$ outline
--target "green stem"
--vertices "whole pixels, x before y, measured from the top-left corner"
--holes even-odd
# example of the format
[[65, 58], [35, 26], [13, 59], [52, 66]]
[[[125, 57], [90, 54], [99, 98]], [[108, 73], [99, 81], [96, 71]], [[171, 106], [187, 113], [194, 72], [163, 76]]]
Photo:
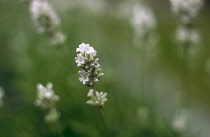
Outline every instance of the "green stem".
[[56, 121], [55, 125], [57, 130], [57, 133], [59, 137], [64, 137], [62, 131], [62, 129], [60, 127], [59, 121]]
[[188, 53], [187, 55], [189, 46], [187, 43], [185, 46], [184, 44], [183, 51], [182, 66], [182, 89], [185, 91], [181, 91], [185, 93], [184, 96], [184, 100], [187, 100], [185, 101], [184, 102], [184, 106], [185, 104], [188, 108], [189, 107], [191, 100], [190, 102], [191, 98], [191, 95], [189, 87], [189, 82], [188, 67], [188, 63], [187, 65], [188, 61]]
[[104, 136], [107, 137], [109, 136], [109, 132], [107, 131], [109, 131], [104, 118], [101, 111], [101, 108], [98, 108], [98, 110], [99, 116], [103, 125], [104, 131]]
[[[108, 137], [108, 132], [109, 134], [108, 130], [109, 131], [104, 118], [101, 111], [102, 107], [98, 106], [100, 107], [97, 107], [97, 108], [99, 115], [101, 121], [103, 126], [104, 132], [104, 136], [107, 137]], [[96, 91], [96, 86], [92, 87], [94, 88], [94, 95]]]
[[142, 95], [142, 100], [144, 105], [145, 103], [145, 61], [144, 54], [143, 50], [141, 51], [140, 52], [140, 60], [139, 58], [141, 69], [141, 73], [140, 76], [141, 74], [140, 78], [142, 80], [139, 82], [143, 83], [140, 85], [142, 85], [140, 89], [143, 91], [141, 91]]

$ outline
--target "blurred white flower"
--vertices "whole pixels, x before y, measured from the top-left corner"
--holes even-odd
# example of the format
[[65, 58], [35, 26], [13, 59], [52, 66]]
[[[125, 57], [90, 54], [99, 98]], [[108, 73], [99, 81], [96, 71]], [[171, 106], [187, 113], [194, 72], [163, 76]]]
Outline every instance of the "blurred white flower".
[[[131, 21], [130, 21], [133, 28], [134, 34], [133, 41], [136, 47], [143, 47], [145, 50], [145, 52], [151, 53], [155, 53], [153, 52], [157, 50], [153, 47], [158, 43], [158, 35], [155, 33], [156, 23], [157, 25], [155, 17], [151, 9], [142, 2], [137, 3], [135, 2], [132, 7]], [[153, 50], [154, 48], [155, 50]]]
[[184, 130], [187, 128], [187, 125], [189, 121], [189, 116], [190, 118], [188, 111], [184, 109], [183, 110], [179, 110], [177, 114], [175, 116], [172, 122], [172, 126], [173, 126], [175, 130], [183, 131]]
[[49, 123], [54, 122], [55, 122], [59, 119], [60, 115], [60, 111], [59, 113], [56, 108], [52, 107], [54, 108], [51, 108], [49, 112], [45, 117], [45, 121]]
[[31, 15], [32, 13], [32, 18], [39, 31], [40, 32], [53, 31], [59, 27], [60, 23], [60, 21], [57, 15], [52, 7], [52, 5], [46, 0], [32, 0], [30, 7]]
[[[87, 95], [87, 96], [91, 98], [85, 103], [92, 105], [100, 107], [103, 107], [105, 102], [107, 101], [107, 97], [106, 99], [107, 93], [105, 92], [106, 93], [102, 92], [100, 92], [96, 91], [96, 93], [93, 89], [90, 89]], [[95, 94], [93, 93], [95, 92]]]
[[86, 84], [87, 81], [89, 81], [89, 78], [88, 78], [90, 74], [90, 72], [86, 72], [85, 70], [80, 70], [82, 71], [79, 71], [80, 76], [83, 76], [78, 79], [84, 84]]
[[175, 15], [179, 17], [181, 22], [184, 23], [190, 23], [198, 14], [198, 13], [202, 6], [204, 2], [203, 0], [170, 0], [172, 8], [172, 12], [173, 11]]
[[60, 31], [56, 31], [55, 34], [54, 32], [51, 38], [51, 41], [52, 45], [63, 45], [64, 44], [66, 40], [66, 36], [61, 32]]
[[35, 105], [39, 106], [43, 108], [49, 108], [53, 106], [54, 106], [55, 102], [57, 102], [59, 100], [59, 96], [57, 96], [54, 92], [52, 88], [53, 88], [53, 84], [51, 83], [47, 83], [46, 87], [45, 88], [42, 84], [38, 84], [37, 87], [38, 91], [37, 96], [37, 98], [35, 102]]
[[46, 0], [32, 0], [30, 6], [30, 10], [32, 18], [32, 19], [34, 23], [37, 28], [38, 32], [43, 33], [49, 37], [52, 45], [59, 46], [63, 46], [66, 40], [66, 36], [61, 32], [59, 30], [60, 24], [60, 20], [53, 8], [51, 4]]
[[60, 114], [55, 107], [55, 103], [59, 100], [59, 96], [54, 93], [53, 88], [53, 84], [49, 82], [48, 82], [45, 88], [42, 84], [37, 84], [37, 88], [38, 92], [37, 95], [37, 99], [35, 101], [35, 105], [48, 111], [50, 112], [45, 116], [45, 118], [44, 118], [46, 122], [53, 122], [57, 121], [60, 116]]
[[199, 43], [200, 39], [200, 35], [199, 34], [196, 30], [192, 29], [189, 29], [183, 26], [179, 26], [181, 27], [178, 27], [176, 33], [176, 37], [177, 41], [179, 41], [181, 43], [186, 43], [195, 44]]
[[133, 25], [135, 32], [136, 30], [137, 35], [139, 35], [143, 37], [146, 35], [156, 27], [156, 23], [155, 18], [151, 10], [147, 7], [143, 5], [137, 4], [136, 3], [133, 7], [133, 16], [131, 22]]
[[5, 93], [3, 88], [1, 86], [0, 89], [0, 108], [2, 106], [4, 102], [3, 103], [3, 98]]

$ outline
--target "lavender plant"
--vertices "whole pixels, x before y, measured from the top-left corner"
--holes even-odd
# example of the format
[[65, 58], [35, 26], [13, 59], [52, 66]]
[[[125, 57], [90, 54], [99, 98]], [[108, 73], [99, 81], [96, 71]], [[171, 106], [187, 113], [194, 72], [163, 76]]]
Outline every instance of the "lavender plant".
[[[183, 65], [182, 63], [183, 75], [185, 75], [186, 74], [187, 60], [186, 60], [189, 49], [190, 48], [194, 45], [198, 44], [200, 39], [200, 35], [199, 34], [195, 29], [195, 20], [204, 2], [202, 1], [204, 0], [184, 0], [186, 1], [178, 0], [170, 0], [171, 4], [171, 7], [174, 14], [177, 18], [179, 27], [178, 25], [176, 33], [176, 39], [177, 41], [181, 46], [183, 50]], [[187, 87], [182, 84], [182, 88]], [[189, 100], [189, 96], [191, 95], [188, 95], [188, 102]], [[183, 78], [183, 80], [185, 79], [186, 81], [186, 78]], [[189, 94], [189, 91], [188, 92]]]
[[173, 127], [177, 130], [185, 130], [191, 116], [191, 112], [190, 114], [188, 108], [190, 105], [190, 101], [191, 95], [189, 87], [189, 81], [187, 67], [188, 69], [187, 63], [188, 53], [192, 46], [198, 44], [200, 40], [200, 35], [195, 28], [195, 21], [201, 8], [203, 4], [203, 0], [170, 0], [171, 4], [172, 11], [176, 17], [178, 21], [178, 26], [176, 32], [176, 36], [175, 36], [177, 41], [181, 47], [183, 51], [182, 66], [182, 75], [181, 86], [182, 90], [186, 91], [187, 95], [184, 95], [185, 98], [181, 100], [185, 108], [177, 109], [177, 113], [174, 118], [172, 122]]
[[182, 109], [178, 110], [174, 117], [172, 121], [172, 126], [175, 130], [179, 132], [183, 132], [187, 129], [189, 122], [190, 118], [189, 111], [188, 111], [185, 109]]
[[60, 112], [58, 112], [55, 106], [55, 104], [58, 100], [59, 102], [59, 96], [55, 94], [54, 90], [51, 88], [53, 88], [53, 84], [49, 82], [49, 84], [48, 82], [45, 88], [42, 84], [38, 84], [37, 87], [38, 92], [37, 93], [37, 99], [35, 101], [35, 105], [47, 111], [48, 111], [48, 113], [45, 117], [45, 121], [50, 123], [51, 122], [55, 122], [59, 119], [60, 115]]
[[106, 95], [107, 97], [107, 93], [97, 91], [95, 86], [98, 81], [99, 83], [100, 78], [105, 74], [100, 72], [102, 71], [101, 70], [99, 62], [99, 58], [95, 58], [97, 53], [93, 47], [92, 47], [88, 44], [83, 43], [78, 46], [80, 47], [76, 49], [76, 52], [79, 52], [75, 58], [75, 62], [78, 64], [76, 65], [82, 69], [77, 73], [79, 73], [81, 77], [79, 79], [83, 84], [91, 88], [88, 93], [87, 95], [90, 99], [85, 103], [101, 108], [105, 105], [104, 104], [107, 100]]
[[196, 18], [198, 14], [198, 13], [202, 6], [204, 2], [203, 0], [170, 0], [172, 8], [173, 13], [175, 14], [179, 21], [180, 22], [183, 24], [192, 24]]
[[154, 31], [156, 27], [156, 22], [155, 17], [151, 9], [141, 2], [142, 3], [135, 3], [132, 9], [131, 24], [133, 28], [134, 32], [134, 42], [138, 47], [142, 47], [146, 48], [151, 47], [157, 43], [157, 37], [154, 32]]
[[203, 0], [184, 0], [186, 1], [180, 0], [170, 0], [171, 4], [172, 11], [177, 18], [179, 26], [177, 29], [176, 34], [176, 38], [179, 43], [184, 47], [182, 48], [188, 48], [198, 43], [199, 41], [200, 36], [198, 32], [195, 29], [195, 21], [202, 6], [204, 2]]
[[30, 11], [31, 13], [32, 19], [34, 23], [37, 28], [38, 32], [44, 34], [49, 37], [50, 41], [51, 39], [51, 44], [56, 46], [60, 46], [64, 45], [66, 38], [66, 36], [59, 30], [60, 24], [60, 20], [58, 16], [54, 10], [51, 4], [46, 0], [32, 0], [30, 7]]
[[[131, 25], [133, 28], [134, 33], [133, 40], [136, 47], [137, 45], [138, 50], [137, 50], [140, 57], [139, 56], [139, 61], [141, 65], [141, 73], [142, 73], [140, 77], [142, 85], [141, 86], [141, 92], [143, 97], [143, 101], [145, 98], [145, 93], [147, 92], [146, 85], [146, 78], [150, 78], [151, 82], [152, 82], [153, 76], [153, 71], [151, 66], [154, 58], [157, 55], [158, 51], [157, 53], [158, 50], [156, 45], [158, 44], [158, 36], [155, 31], [157, 23], [155, 16], [151, 8], [148, 6], [142, 1], [137, 1], [133, 3], [132, 10], [132, 15], [130, 21]], [[148, 70], [149, 72], [149, 73], [147, 72]], [[145, 75], [148, 74], [150, 75]]]

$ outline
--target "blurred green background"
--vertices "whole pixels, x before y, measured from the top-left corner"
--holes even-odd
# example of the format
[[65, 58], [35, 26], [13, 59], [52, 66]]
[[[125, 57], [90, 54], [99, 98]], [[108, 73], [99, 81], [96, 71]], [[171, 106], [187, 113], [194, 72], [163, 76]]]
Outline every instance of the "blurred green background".
[[[170, 2], [165, 0], [147, 1], [154, 12], [157, 22], [157, 27], [156, 32], [160, 38], [155, 53], [152, 52], [148, 55], [142, 54], [142, 51], [135, 47], [133, 43], [134, 32], [129, 20], [130, 18], [124, 14], [120, 8], [123, 2], [119, 0], [114, 1], [110, 0], [105, 1], [102, 9], [99, 5], [89, 4], [80, 0], [76, 1], [58, 0], [50, 1], [61, 19], [62, 25], [61, 29], [67, 36], [67, 40], [64, 48], [56, 48], [50, 45], [48, 38], [37, 33], [35, 28], [31, 20], [31, 16], [29, 10], [29, 1], [25, 0], [0, 0], [0, 70], [0, 85], [5, 89], [4, 105], [0, 110], [0, 137], [54, 137], [58, 136], [69, 137], [99, 137], [103, 136], [116, 137], [178, 137], [184, 136], [209, 137], [210, 133], [210, 75], [205, 68], [207, 60], [210, 58], [210, 41], [209, 37], [210, 31], [209, 27], [210, 21], [209, 10], [209, 5], [205, 4], [196, 23], [202, 37], [201, 43], [196, 47], [192, 47], [192, 53], [189, 58], [188, 63], [188, 80], [183, 83], [188, 84], [190, 89], [190, 109], [191, 119], [186, 131], [177, 131], [172, 126], [173, 118], [180, 106], [180, 91], [182, 93], [181, 98], [185, 100], [185, 92], [180, 89], [180, 80], [183, 75], [182, 70], [182, 53], [180, 49], [174, 41], [174, 34], [177, 24], [170, 10]], [[81, 42], [88, 43], [94, 47], [100, 60], [102, 71], [105, 74], [97, 85], [97, 89], [100, 91], [108, 92], [108, 100], [102, 112], [109, 131], [105, 130], [97, 110], [98, 109], [86, 104], [88, 88], [82, 85], [82, 83], [78, 80], [79, 76], [77, 67], [74, 59], [76, 55], [76, 49]], [[45, 112], [33, 105], [37, 94], [36, 87], [37, 83], [41, 83], [45, 85], [49, 81], [53, 83], [56, 94], [60, 96], [60, 100], [56, 105], [57, 109], [62, 113], [58, 124], [46, 124], [43, 119]], [[147, 62], [147, 69], [143, 71], [142, 66], [145, 66], [145, 62]], [[155, 55], [151, 58], [147, 56], [151, 55]]]

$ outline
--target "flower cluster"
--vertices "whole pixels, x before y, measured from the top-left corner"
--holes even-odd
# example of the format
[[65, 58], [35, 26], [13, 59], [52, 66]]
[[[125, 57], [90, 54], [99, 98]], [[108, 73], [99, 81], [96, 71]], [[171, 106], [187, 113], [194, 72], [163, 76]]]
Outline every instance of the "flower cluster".
[[172, 8], [172, 10], [174, 13], [179, 19], [182, 23], [186, 23], [186, 24], [190, 23], [194, 20], [198, 13], [200, 9], [203, 4], [203, 0], [170, 0]]
[[66, 37], [63, 33], [59, 31], [60, 24], [60, 20], [53, 8], [51, 4], [46, 0], [32, 0], [30, 8], [30, 10], [32, 17], [33, 21], [37, 28], [40, 33], [44, 33], [45, 34], [51, 39], [51, 43], [54, 45], [59, 46], [64, 44]]
[[185, 27], [181, 26], [177, 28], [176, 33], [176, 40], [180, 43], [186, 45], [194, 45], [198, 43], [199, 43], [200, 39], [200, 35], [199, 34], [196, 30], [192, 29], [189, 29]]
[[136, 31], [136, 33], [142, 37], [144, 37], [153, 30], [156, 26], [156, 22], [153, 14], [151, 10], [148, 8], [142, 5], [134, 5], [133, 10], [133, 16], [131, 22], [133, 25]]
[[105, 102], [107, 101], [107, 97], [106, 99], [107, 93], [100, 92], [96, 91], [93, 90], [95, 89], [90, 89], [87, 95], [87, 96], [91, 98], [86, 102], [86, 103], [91, 105], [99, 107], [103, 107]]
[[5, 93], [2, 87], [0, 87], [0, 108], [3, 104], [3, 100], [4, 94]]
[[176, 31], [176, 40], [184, 47], [189, 47], [195, 44], [198, 44], [200, 40], [200, 34], [194, 29], [195, 27], [195, 19], [197, 16], [204, 2], [202, 1], [204, 0], [170, 0], [173, 13], [177, 16], [179, 22], [179, 26]]
[[172, 125], [175, 130], [182, 131], [186, 129], [188, 125], [190, 116], [187, 110], [183, 109], [179, 110], [179, 111], [175, 116], [172, 122]]
[[153, 13], [151, 9], [142, 3], [141, 4], [137, 3], [136, 2], [132, 8], [131, 23], [131, 24], [133, 28], [134, 32], [134, 41], [135, 45], [142, 46], [147, 45], [151, 45], [152, 48], [157, 42], [157, 37], [154, 31], [156, 27], [156, 21]]
[[[101, 71], [99, 62], [99, 58], [96, 58], [96, 53], [95, 49], [88, 44], [83, 43], [78, 46], [80, 47], [76, 49], [76, 52], [79, 52], [75, 58], [75, 62], [78, 64], [76, 65], [82, 69], [82, 70], [79, 71], [80, 76], [81, 76], [79, 79], [82, 83], [89, 87], [93, 87], [94, 88], [96, 83], [100, 80], [100, 77], [104, 75]], [[107, 93], [106, 93], [95, 91], [92, 89], [91, 89], [88, 94], [88, 97], [90, 97], [90, 100], [86, 102], [88, 104], [100, 107], [101, 109], [107, 100], [106, 95], [107, 97]]]
[[49, 112], [45, 117], [45, 121], [48, 122], [54, 122], [58, 120], [60, 116], [60, 111], [59, 113], [55, 107], [54, 107], [50, 109]]
[[60, 115], [59, 111], [58, 113], [55, 107], [55, 104], [58, 100], [59, 102], [59, 96], [55, 94], [52, 88], [53, 88], [53, 84], [51, 83], [47, 83], [46, 87], [45, 88], [42, 84], [38, 84], [37, 87], [38, 92], [37, 94], [37, 98], [35, 102], [35, 105], [40, 107], [41, 108], [48, 110], [49, 110], [49, 113], [46, 115], [45, 120], [48, 122], [52, 121], [56, 121], [59, 117]]
[[99, 59], [97, 58], [95, 58], [97, 53], [94, 49], [93, 47], [92, 47], [88, 44], [83, 43], [78, 46], [80, 47], [76, 49], [76, 52], [79, 52], [79, 55], [78, 53], [76, 58], [75, 56], [75, 60], [76, 62], [78, 67], [82, 68], [83, 69], [79, 71], [79, 73], [81, 77], [79, 79], [82, 83], [87, 85], [89, 87], [94, 87], [95, 84], [99, 81], [100, 77], [104, 75], [105, 74], [101, 73], [100, 64], [98, 62]]

